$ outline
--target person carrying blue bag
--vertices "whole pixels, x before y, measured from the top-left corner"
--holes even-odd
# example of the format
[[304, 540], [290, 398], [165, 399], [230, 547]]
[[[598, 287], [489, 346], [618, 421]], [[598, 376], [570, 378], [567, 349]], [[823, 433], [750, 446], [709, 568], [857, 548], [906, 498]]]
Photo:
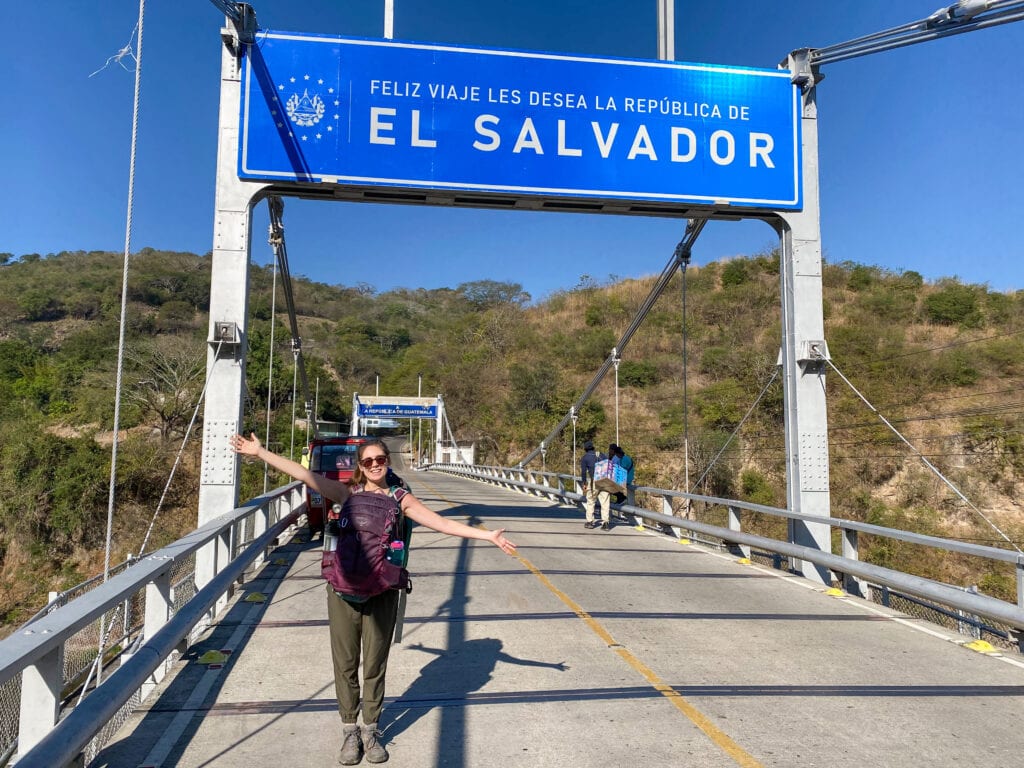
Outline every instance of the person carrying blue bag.
[[[635, 472], [635, 463], [632, 458], [625, 453], [621, 446], [613, 445], [618, 465], [626, 471], [626, 488], [630, 487], [634, 484]], [[622, 503], [627, 499], [626, 494], [622, 493], [617, 493], [615, 497], [615, 503]]]

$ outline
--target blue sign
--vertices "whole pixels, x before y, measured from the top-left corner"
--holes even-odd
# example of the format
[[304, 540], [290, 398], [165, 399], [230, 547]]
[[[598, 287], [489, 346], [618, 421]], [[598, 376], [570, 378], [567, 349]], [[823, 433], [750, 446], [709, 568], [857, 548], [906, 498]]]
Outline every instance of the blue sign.
[[384, 403], [374, 404], [366, 404], [357, 402], [357, 417], [361, 418], [374, 417], [423, 418], [437, 418], [437, 405], [429, 405], [388, 404]]
[[238, 171], [240, 178], [369, 186], [495, 192], [532, 197], [604, 198], [778, 209], [801, 208], [800, 97], [788, 71], [535, 53], [260, 31], [255, 44], [246, 47], [243, 70]]

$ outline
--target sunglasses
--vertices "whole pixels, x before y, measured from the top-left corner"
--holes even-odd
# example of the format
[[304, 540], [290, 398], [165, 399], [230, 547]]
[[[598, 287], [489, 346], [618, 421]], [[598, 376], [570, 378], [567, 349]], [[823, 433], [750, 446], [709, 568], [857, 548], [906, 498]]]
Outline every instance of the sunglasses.
[[368, 469], [372, 468], [375, 464], [378, 466], [384, 466], [388, 464], [388, 457], [385, 455], [378, 455], [373, 457], [368, 457], [360, 460], [360, 464], [363, 468]]

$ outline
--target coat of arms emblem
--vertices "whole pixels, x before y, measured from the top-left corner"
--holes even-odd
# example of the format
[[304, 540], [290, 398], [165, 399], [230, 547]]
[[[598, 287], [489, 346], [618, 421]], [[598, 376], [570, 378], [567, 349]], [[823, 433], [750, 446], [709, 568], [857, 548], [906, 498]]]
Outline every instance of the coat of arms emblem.
[[323, 99], [318, 95], [310, 96], [305, 88], [301, 97], [297, 93], [293, 93], [286, 102], [286, 112], [291, 121], [300, 126], [312, 126], [316, 124], [323, 118], [325, 111], [325, 105]]

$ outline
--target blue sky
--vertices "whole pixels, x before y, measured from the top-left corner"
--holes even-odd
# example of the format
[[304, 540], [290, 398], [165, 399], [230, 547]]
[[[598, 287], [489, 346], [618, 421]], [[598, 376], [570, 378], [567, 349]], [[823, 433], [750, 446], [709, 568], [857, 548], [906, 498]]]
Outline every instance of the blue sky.
[[[1024, 21], [827, 66], [818, 89], [823, 247], [827, 260], [875, 264], [894, 271], [915, 269], [930, 280], [952, 275], [999, 290], [1024, 289], [1024, 250], [1019, 222], [1024, 211], [1022, 139], [1024, 88], [1019, 54], [1024, 47]], [[139, 12], [136, 0], [64, 0], [57, 4], [0, 1], [8, 37], [0, 53], [8, 94], [1, 127], [3, 229], [0, 251], [15, 253], [123, 249], [134, 76], [115, 64], [89, 77], [128, 42]], [[683, 221], [658, 218], [471, 210], [286, 200], [285, 225], [292, 273], [332, 284], [370, 283], [379, 289], [453, 286], [485, 279], [519, 282], [536, 300], [576, 284], [584, 273], [597, 280], [655, 274], [663, 268], [682, 233]], [[143, 44], [143, 70], [132, 247], [208, 252], [212, 243], [221, 15], [209, 0], [147, 3]], [[396, 39], [656, 59], [656, 0], [521, 0], [515, 3], [482, 3], [475, 0], [394, 0]], [[788, 0], [784, 4], [757, 0], [676, 0], [677, 60], [771, 68], [795, 48], [829, 45], [926, 17], [938, 7], [938, 0]], [[372, 37], [383, 34], [383, 0], [253, 0], [258, 20], [264, 28]], [[762, 222], [710, 223], [693, 250], [694, 265], [774, 247], [776, 235]], [[255, 215], [253, 261], [270, 263], [264, 205]]]

